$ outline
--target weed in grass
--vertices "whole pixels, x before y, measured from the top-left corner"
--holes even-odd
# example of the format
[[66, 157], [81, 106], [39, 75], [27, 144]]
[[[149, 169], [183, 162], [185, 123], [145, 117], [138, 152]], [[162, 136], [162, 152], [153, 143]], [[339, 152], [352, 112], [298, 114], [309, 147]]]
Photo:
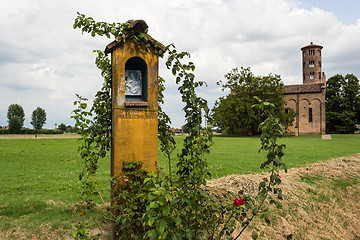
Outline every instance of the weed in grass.
[[318, 208], [317, 204], [315, 203], [311, 200], [311, 201], [304, 202], [306, 203], [304, 204], [303, 208], [307, 213], [311, 213], [317, 210]]
[[279, 211], [278, 214], [280, 217], [286, 217], [288, 215], [288, 211], [283, 209], [284, 210]]
[[29, 214], [38, 212], [41, 209], [46, 207], [46, 205], [44, 202], [36, 200], [36, 201], [15, 202], [12, 202], [8, 203], [6, 207], [2, 207], [0, 210], [0, 214], [4, 216], [11, 216], [15, 218], [18, 218], [24, 215], [28, 215]]
[[279, 216], [281, 216], [279, 217], [283, 216], [280, 211], [279, 213], [277, 208], [276, 210], [272, 210], [269, 212], [270, 222], [271, 223], [267, 223], [271, 226], [276, 226], [278, 224]]
[[324, 192], [322, 191], [318, 193], [316, 201], [317, 200], [319, 202], [329, 202], [332, 198], [331, 193], [327, 192]]
[[300, 180], [308, 184], [309, 184], [313, 185], [317, 183], [321, 180], [323, 179], [323, 177], [318, 175], [306, 175], [304, 176], [300, 176]]
[[329, 223], [330, 221], [330, 213], [328, 208], [323, 214], [323, 219], [324, 217], [325, 222]]
[[287, 210], [282, 211], [282, 215], [285, 216], [297, 216], [298, 214], [298, 205], [297, 207], [293, 207], [293, 206], [292, 202], [288, 202], [290, 203]]
[[336, 178], [338, 179], [332, 179], [331, 183], [334, 189], [334, 190], [339, 189], [347, 193], [348, 187], [352, 187], [359, 183], [359, 179], [355, 178], [347, 179]]
[[300, 227], [299, 231], [296, 234], [294, 238], [295, 239], [303, 240], [307, 239], [306, 236], [308, 236], [309, 232], [309, 226], [308, 226], [304, 225], [306, 226]]

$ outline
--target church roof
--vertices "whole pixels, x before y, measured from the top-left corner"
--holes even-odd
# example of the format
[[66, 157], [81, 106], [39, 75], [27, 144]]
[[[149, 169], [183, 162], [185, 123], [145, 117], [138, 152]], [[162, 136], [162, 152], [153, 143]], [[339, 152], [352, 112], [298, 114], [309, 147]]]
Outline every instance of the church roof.
[[285, 85], [284, 88], [284, 94], [288, 94], [303, 93], [318, 93], [323, 91], [324, 85], [323, 83], [318, 83], [314, 84], [309, 84], [291, 85]]

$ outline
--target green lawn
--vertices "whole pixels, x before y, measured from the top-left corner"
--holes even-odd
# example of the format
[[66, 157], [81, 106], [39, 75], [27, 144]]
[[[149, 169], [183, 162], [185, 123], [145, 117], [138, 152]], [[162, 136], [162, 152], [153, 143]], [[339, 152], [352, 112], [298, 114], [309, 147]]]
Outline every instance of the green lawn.
[[[332, 135], [332, 140], [322, 140], [320, 135], [309, 135], [296, 137], [292, 136], [288, 136], [280, 140], [280, 143], [286, 144], [285, 154], [283, 160], [289, 168], [306, 166], [306, 164], [323, 161], [331, 158], [349, 155], [360, 152], [360, 135]], [[209, 161], [213, 166], [214, 170], [212, 172], [214, 178], [232, 174], [243, 174], [256, 172], [260, 171], [259, 166], [265, 159], [265, 153], [258, 153], [261, 143], [257, 137], [253, 137], [249, 138], [245, 137], [214, 137], [213, 153], [209, 157]]]
[[[259, 166], [266, 158], [265, 153], [259, 153], [258, 151], [261, 145], [260, 141], [258, 137], [232, 137], [214, 136], [214, 143], [211, 154], [207, 156], [210, 167], [212, 178], [216, 178], [232, 174], [243, 174], [260, 172]], [[305, 166], [306, 164], [323, 161], [331, 158], [349, 155], [360, 152], [360, 135], [332, 135], [332, 140], [322, 140], [320, 135], [295, 136], [287, 136], [280, 140], [280, 143], [286, 144], [285, 154], [283, 160], [289, 168]], [[159, 153], [159, 164], [167, 170], [167, 163], [162, 153]], [[179, 144], [184, 137], [178, 136], [176, 139]]]
[[[79, 143], [77, 139], [0, 139], [0, 155], [1, 171], [0, 179], [2, 187], [0, 198], [2, 201], [4, 196], [6, 200], [18, 199], [20, 195], [25, 199], [42, 200], [46, 195], [46, 200], [60, 201], [64, 203], [76, 203], [78, 200], [76, 193], [79, 189], [78, 178], [82, 165], [77, 149]], [[109, 173], [109, 159], [103, 162], [100, 173], [102, 176]]]
[[[24, 224], [26, 228], [34, 229], [41, 224], [48, 223], [54, 228], [68, 228], [77, 216], [73, 216], [70, 206], [80, 201], [77, 195], [80, 189], [78, 182], [79, 173], [82, 167], [82, 163], [77, 151], [79, 144], [78, 139], [65, 138], [63, 139], [0, 139], [0, 229], [12, 229], [15, 225]], [[257, 137], [227, 137], [215, 136], [211, 154], [207, 156], [213, 178], [219, 177], [231, 174], [241, 174], [259, 172], [259, 165], [265, 158], [264, 153], [257, 153], [261, 143]], [[312, 136], [286, 137], [280, 141], [288, 146], [285, 152], [284, 160], [288, 167], [300, 167], [310, 163], [322, 161], [330, 158], [349, 155], [360, 152], [360, 135], [332, 135], [332, 140], [322, 140], [320, 135]], [[104, 191], [105, 200], [109, 202], [109, 191], [110, 157], [101, 161], [98, 177]], [[159, 152], [159, 165], [166, 170], [167, 163], [163, 154]], [[46, 202], [50, 200], [57, 202], [56, 206], [50, 206]], [[184, 136], [177, 136], [176, 140], [180, 144]]]
[[[0, 229], [4, 230], [13, 229], [20, 226], [35, 234], [40, 226], [44, 224], [49, 224], [50, 230], [55, 229], [69, 229], [74, 221], [78, 218], [79, 213], [73, 214], [71, 206], [80, 201], [77, 194], [80, 190], [78, 179], [82, 164], [77, 151], [77, 147], [79, 143], [77, 139], [0, 139], [0, 182], [1, 186], [0, 193]], [[109, 196], [109, 184], [104, 175], [109, 173], [109, 160], [103, 162], [100, 174], [102, 181], [103, 187], [106, 191], [105, 195]], [[33, 237], [35, 240], [41, 233]], [[14, 234], [13, 239], [19, 238]], [[33, 238], [29, 234], [26, 238]]]

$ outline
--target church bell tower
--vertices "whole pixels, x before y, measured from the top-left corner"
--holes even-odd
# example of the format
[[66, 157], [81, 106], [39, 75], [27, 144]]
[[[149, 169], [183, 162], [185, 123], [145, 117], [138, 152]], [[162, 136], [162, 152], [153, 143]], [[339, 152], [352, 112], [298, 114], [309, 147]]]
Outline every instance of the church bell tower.
[[301, 48], [302, 53], [303, 73], [303, 84], [325, 83], [325, 77], [323, 72], [322, 71], [322, 63], [321, 52], [323, 47], [319, 45], [316, 45], [311, 42], [310, 45], [304, 46], [306, 47]]

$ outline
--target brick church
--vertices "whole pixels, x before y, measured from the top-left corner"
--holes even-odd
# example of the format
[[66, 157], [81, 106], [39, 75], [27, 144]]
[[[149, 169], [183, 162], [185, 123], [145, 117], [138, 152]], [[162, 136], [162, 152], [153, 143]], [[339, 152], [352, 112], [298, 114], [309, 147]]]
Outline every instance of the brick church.
[[315, 45], [312, 41], [311, 44], [301, 48], [302, 54], [302, 62], [303, 84], [295, 85], [285, 85], [284, 97], [285, 107], [289, 107], [295, 110], [297, 113], [292, 126], [289, 127], [289, 131], [296, 135], [307, 134], [325, 134], [325, 104], [326, 82], [326, 76], [322, 71], [322, 63], [321, 52], [323, 47], [319, 45]]

